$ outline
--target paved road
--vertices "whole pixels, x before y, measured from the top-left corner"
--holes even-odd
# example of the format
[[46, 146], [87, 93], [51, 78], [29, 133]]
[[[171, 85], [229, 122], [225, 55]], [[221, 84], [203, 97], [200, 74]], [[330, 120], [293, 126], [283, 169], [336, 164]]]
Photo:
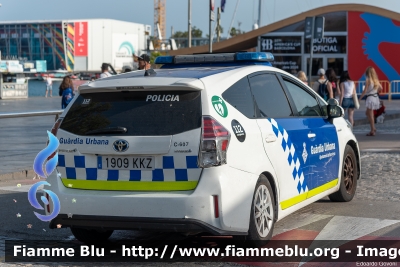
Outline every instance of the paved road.
[[[34, 159], [38, 152], [44, 148], [47, 140], [47, 135], [46, 131], [51, 129], [52, 125], [54, 124], [55, 116], [44, 116], [42, 117], [31, 117], [12, 119], [0, 119], [0, 175], [24, 170], [31, 170]], [[47, 98], [37, 97], [20, 100], [0, 100], [0, 113], [7, 113], [52, 110], [61, 110], [61, 101], [59, 97]]]
[[376, 124], [377, 132], [375, 136], [365, 136], [370, 130], [370, 125], [363, 125], [355, 126], [353, 130], [360, 145], [361, 150], [365, 152], [369, 151], [372, 152], [380, 151], [382, 152], [387, 151], [396, 152], [400, 152], [400, 119], [396, 119], [392, 120], [387, 120], [382, 124]]
[[[326, 198], [306, 207], [278, 222], [274, 231], [274, 240], [353, 240], [361, 238], [368, 239], [386, 238], [400, 240], [400, 180], [400, 167], [397, 163], [400, 159], [400, 153], [362, 153], [362, 178], [359, 182], [355, 199], [348, 203], [333, 203]], [[0, 241], [9, 238], [36, 240], [74, 240], [68, 229], [60, 229], [52, 230], [48, 229], [47, 224], [36, 219], [33, 213], [33, 208], [28, 204], [26, 192], [32, 183], [37, 182], [33, 180], [19, 181], [20, 187], [15, 182], [0, 183], [0, 200], [3, 207], [0, 211], [0, 218], [4, 218], [0, 222]], [[142, 233], [134, 231], [117, 231], [112, 235], [112, 240], [131, 239], [168, 239], [172, 235], [159, 233]], [[196, 266], [233, 266], [230, 264], [206, 263], [190, 264]], [[4, 256], [0, 244], [0, 258]], [[176, 263], [172, 266], [188, 266]], [[163, 266], [159, 264], [151, 264], [151, 266]], [[77, 199], [77, 205], [83, 204]], [[355, 266], [353, 263], [345, 266]], [[33, 226], [28, 228], [29, 223]], [[102, 267], [108, 264], [101, 264]]]

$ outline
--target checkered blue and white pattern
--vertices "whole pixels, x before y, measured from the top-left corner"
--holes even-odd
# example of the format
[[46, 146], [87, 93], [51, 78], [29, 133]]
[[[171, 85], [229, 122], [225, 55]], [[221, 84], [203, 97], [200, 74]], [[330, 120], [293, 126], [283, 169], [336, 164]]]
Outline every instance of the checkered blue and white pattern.
[[155, 167], [153, 171], [131, 170], [106, 170], [98, 168], [98, 156], [70, 155], [65, 155], [59, 154], [57, 168], [61, 175], [61, 177], [73, 180], [88, 180], [111, 181], [155, 181], [159, 182], [166, 181], [197, 181], [200, 176], [201, 170], [197, 165], [197, 156], [187, 156], [183, 155], [175, 156], [162, 156], [162, 160], [155, 158]]
[[300, 194], [308, 191], [307, 181], [304, 176], [302, 169], [302, 165], [300, 159], [297, 154], [294, 146], [286, 130], [273, 119], [269, 118], [269, 120], [272, 126], [272, 129], [278, 140], [276, 141], [280, 142], [284, 152], [286, 154], [289, 165], [292, 171], [292, 175], [294, 180], [297, 185], [297, 189]]

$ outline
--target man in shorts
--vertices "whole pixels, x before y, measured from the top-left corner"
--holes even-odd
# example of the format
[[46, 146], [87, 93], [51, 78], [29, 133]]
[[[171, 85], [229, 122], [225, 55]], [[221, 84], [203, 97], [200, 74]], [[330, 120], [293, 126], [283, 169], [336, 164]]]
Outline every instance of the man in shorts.
[[49, 76], [47, 76], [46, 83], [46, 92], [45, 97], [47, 97], [49, 91], [50, 91], [49, 96], [50, 97], [52, 97], [52, 83], [53, 85], [52, 78]]

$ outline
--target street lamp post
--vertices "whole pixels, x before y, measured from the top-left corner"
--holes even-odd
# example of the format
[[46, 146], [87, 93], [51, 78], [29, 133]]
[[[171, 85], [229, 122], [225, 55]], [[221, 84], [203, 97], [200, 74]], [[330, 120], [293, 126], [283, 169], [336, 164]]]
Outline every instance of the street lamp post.
[[192, 29], [191, 22], [191, 0], [188, 0], [188, 46], [190, 49], [191, 45], [192, 36], [191, 27]]

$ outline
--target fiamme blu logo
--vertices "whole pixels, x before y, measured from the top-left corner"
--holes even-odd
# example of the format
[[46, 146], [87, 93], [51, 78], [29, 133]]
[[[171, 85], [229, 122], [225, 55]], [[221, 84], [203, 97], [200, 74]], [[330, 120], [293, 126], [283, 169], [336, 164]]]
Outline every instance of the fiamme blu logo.
[[[58, 139], [51, 133], [47, 130], [48, 138], [49, 142], [46, 148], [39, 152], [34, 161], [33, 168], [36, 174], [42, 178], [47, 178], [55, 169], [57, 165], [58, 161], [58, 155], [57, 151], [59, 144]], [[42, 189], [47, 193], [53, 204], [53, 208], [52, 213], [48, 215], [44, 215], [34, 212], [38, 219], [45, 221], [50, 221], [58, 215], [60, 211], [60, 203], [59, 199], [55, 193], [49, 190]], [[41, 181], [33, 185], [30, 189], [28, 193], [28, 199], [31, 205], [35, 208], [41, 210], [45, 210], [42, 206], [38, 201], [36, 197], [37, 192], [39, 187], [43, 185], [51, 186], [52, 185], [45, 181]], [[49, 201], [44, 195], [40, 198], [45, 205], [49, 205]]]

